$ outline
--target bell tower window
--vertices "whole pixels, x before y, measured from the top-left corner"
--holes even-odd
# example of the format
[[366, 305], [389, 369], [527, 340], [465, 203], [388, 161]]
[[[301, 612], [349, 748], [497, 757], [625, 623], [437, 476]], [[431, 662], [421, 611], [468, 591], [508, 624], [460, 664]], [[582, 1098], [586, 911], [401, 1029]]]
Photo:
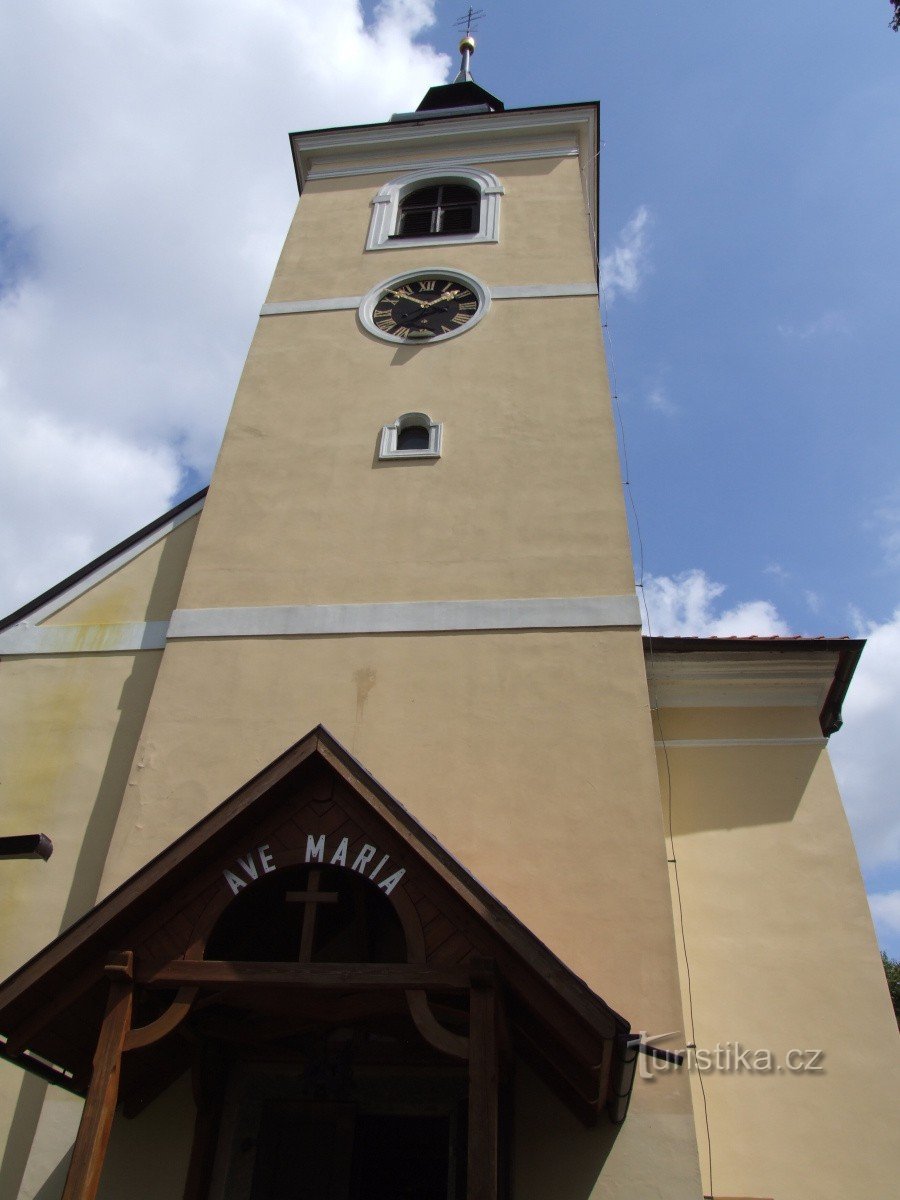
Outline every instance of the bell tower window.
[[505, 189], [493, 173], [474, 167], [460, 166], [434, 170], [418, 170], [396, 178], [385, 184], [373, 198], [371, 219], [366, 245], [367, 250], [477, 242], [498, 242], [500, 235], [500, 201]]
[[476, 190], [466, 185], [447, 183], [429, 186], [410, 193], [401, 203], [399, 227], [395, 238], [407, 238], [434, 235], [468, 234], [477, 231], [480, 202], [480, 196]]

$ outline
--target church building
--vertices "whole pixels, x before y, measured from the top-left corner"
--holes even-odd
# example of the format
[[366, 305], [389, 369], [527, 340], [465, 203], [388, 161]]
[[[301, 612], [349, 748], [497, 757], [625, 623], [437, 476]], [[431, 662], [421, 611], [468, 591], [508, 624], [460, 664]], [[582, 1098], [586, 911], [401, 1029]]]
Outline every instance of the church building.
[[300, 197], [250, 348], [211, 485], [0, 623], [0, 1183], [0, 1200], [785, 1200], [888, 1199], [897, 1182], [897, 1035], [853, 843], [827, 754], [863, 643], [848, 639], [643, 637], [598, 310], [598, 104], [509, 108], [472, 79], [467, 35], [456, 82], [431, 88], [418, 107], [377, 124], [298, 132], [289, 138]]

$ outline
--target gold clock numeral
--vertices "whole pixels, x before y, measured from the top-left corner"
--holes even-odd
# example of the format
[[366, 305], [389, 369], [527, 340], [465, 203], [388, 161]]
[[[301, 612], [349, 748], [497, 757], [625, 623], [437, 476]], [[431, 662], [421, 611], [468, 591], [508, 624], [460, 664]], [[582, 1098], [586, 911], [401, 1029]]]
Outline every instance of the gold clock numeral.
[[393, 286], [383, 285], [370, 310], [371, 316], [363, 318], [372, 330], [396, 341], [421, 342], [463, 331], [464, 327], [479, 316], [481, 304], [475, 292], [460, 280], [440, 276], [422, 277], [410, 275]]

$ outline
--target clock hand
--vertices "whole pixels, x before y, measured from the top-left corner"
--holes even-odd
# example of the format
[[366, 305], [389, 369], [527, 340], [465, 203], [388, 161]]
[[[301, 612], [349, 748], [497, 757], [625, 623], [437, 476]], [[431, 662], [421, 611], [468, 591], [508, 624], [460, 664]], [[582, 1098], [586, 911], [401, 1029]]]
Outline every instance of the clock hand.
[[394, 297], [399, 301], [411, 301], [420, 305], [424, 303], [411, 294], [396, 290], [397, 289], [389, 289], [385, 295]]
[[461, 289], [457, 289], [443, 293], [432, 301], [417, 301], [424, 308], [430, 308], [437, 304], [451, 300], [455, 298], [459, 294]]

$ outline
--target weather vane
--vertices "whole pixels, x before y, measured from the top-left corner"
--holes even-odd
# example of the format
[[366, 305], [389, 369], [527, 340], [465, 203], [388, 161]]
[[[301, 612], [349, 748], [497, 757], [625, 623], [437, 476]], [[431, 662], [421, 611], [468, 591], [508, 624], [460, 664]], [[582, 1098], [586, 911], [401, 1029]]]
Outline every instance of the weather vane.
[[467, 13], [454, 22], [455, 28], [464, 29], [465, 36], [470, 36], [473, 23], [475, 25], [485, 17], [485, 11], [480, 9], [474, 9], [470, 6]]

